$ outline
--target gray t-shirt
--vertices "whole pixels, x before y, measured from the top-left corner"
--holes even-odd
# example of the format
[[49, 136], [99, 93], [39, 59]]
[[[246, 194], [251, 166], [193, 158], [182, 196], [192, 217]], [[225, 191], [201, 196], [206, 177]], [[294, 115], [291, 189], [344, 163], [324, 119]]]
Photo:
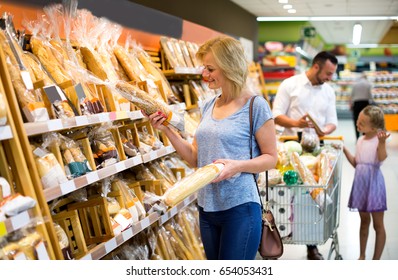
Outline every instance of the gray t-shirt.
[[[196, 132], [196, 139], [198, 147], [198, 168], [207, 165], [218, 159], [225, 159], [246, 160], [250, 159], [250, 148], [249, 144], [250, 134], [250, 127], [249, 110], [250, 100], [238, 111], [232, 115], [222, 120], [217, 120], [212, 117], [212, 113], [217, 96], [203, 106], [202, 118]], [[214, 184], [210, 184], [199, 190], [198, 195], [198, 205], [204, 208], [204, 211], [222, 211], [249, 202], [255, 202], [260, 203], [256, 186], [252, 173], [241, 173], [229, 179]], [[257, 97], [254, 102], [253, 107], [253, 126], [254, 134], [267, 121], [272, 118], [272, 113], [268, 104], [264, 98]], [[253, 158], [260, 155], [260, 150], [253, 136]]]

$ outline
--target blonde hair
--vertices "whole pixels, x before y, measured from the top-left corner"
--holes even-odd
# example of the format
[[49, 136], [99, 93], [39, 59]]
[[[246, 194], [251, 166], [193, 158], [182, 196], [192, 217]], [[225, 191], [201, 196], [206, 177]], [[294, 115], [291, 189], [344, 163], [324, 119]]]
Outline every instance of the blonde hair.
[[381, 108], [377, 106], [371, 105], [367, 105], [362, 111], [364, 115], [368, 116], [371, 124], [374, 128], [380, 129], [384, 130], [385, 128], [384, 114]]
[[200, 47], [195, 56], [202, 62], [203, 58], [207, 53], [212, 52], [218, 67], [219, 67], [225, 76], [232, 84], [233, 91], [230, 96], [234, 98], [238, 97], [245, 85], [248, 74], [248, 62], [246, 58], [242, 44], [237, 40], [233, 38], [225, 36], [219, 36], [207, 41], [202, 45]]

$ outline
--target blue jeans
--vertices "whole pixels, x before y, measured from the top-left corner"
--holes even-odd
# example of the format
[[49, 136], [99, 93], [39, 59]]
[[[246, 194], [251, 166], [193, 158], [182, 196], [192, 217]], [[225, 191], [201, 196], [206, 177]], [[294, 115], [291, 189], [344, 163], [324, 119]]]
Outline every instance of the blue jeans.
[[205, 212], [202, 207], [198, 207], [199, 211], [200, 231], [203, 244], [207, 259], [212, 260], [254, 260], [259, 246], [261, 235], [261, 208], [258, 203], [248, 202], [224, 211], [210, 212]]

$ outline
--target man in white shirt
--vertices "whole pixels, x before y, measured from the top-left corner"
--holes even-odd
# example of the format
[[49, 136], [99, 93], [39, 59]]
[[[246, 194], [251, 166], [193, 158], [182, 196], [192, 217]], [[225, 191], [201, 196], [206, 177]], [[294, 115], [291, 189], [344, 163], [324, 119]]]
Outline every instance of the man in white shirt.
[[312, 122], [308, 120], [307, 114], [310, 114], [322, 130], [317, 131], [319, 136], [329, 135], [337, 128], [337, 115], [335, 103], [335, 93], [333, 89], [329, 84], [325, 83], [331, 80], [337, 68], [337, 59], [333, 54], [326, 52], [320, 52], [314, 57], [311, 68], [304, 73], [293, 76], [283, 81], [279, 87], [273, 105], [273, 114], [276, 124], [285, 128], [283, 134], [286, 135], [297, 135], [297, 132], [306, 127], [313, 127]]
[[[303, 128], [314, 127], [314, 123], [308, 119], [309, 114], [319, 127], [316, 131], [319, 136], [331, 134], [337, 127], [337, 115], [335, 103], [335, 93], [332, 87], [326, 83], [331, 80], [337, 68], [337, 58], [332, 54], [324, 51], [317, 54], [313, 59], [311, 68], [304, 73], [293, 76], [283, 81], [279, 87], [273, 105], [273, 115], [275, 120], [275, 124], [284, 128], [283, 135], [298, 135], [300, 139], [299, 133]], [[316, 245], [307, 245], [307, 258], [311, 260], [322, 260], [323, 256], [319, 252]]]

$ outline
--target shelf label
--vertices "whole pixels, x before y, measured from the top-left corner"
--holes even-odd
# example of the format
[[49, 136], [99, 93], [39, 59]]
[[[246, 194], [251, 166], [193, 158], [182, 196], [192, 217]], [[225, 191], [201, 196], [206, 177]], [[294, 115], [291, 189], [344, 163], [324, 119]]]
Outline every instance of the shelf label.
[[100, 180], [99, 177], [98, 172], [94, 171], [92, 172], [90, 172], [85, 175], [87, 180], [87, 183], [90, 184], [95, 182], [99, 180]]
[[113, 238], [105, 243], [105, 247], [106, 253], [109, 253], [117, 247], [116, 239], [114, 238]]
[[8, 233], [6, 227], [5, 222], [0, 222], [0, 237], [1, 237], [7, 234]]
[[53, 119], [55, 120], [51, 120], [47, 122], [48, 131], [54, 131], [58, 130], [63, 129], [63, 124], [61, 119]]
[[76, 118], [75, 116], [76, 125], [79, 126], [84, 126], [88, 124], [89, 124], [89, 120], [88, 120], [87, 116], [77, 116]]
[[63, 194], [67, 194], [77, 189], [76, 188], [74, 181], [69, 181], [64, 183], [63, 182], [60, 186], [61, 192]]
[[11, 218], [11, 223], [14, 230], [19, 229], [23, 227], [29, 223], [30, 221], [30, 217], [27, 210]]

